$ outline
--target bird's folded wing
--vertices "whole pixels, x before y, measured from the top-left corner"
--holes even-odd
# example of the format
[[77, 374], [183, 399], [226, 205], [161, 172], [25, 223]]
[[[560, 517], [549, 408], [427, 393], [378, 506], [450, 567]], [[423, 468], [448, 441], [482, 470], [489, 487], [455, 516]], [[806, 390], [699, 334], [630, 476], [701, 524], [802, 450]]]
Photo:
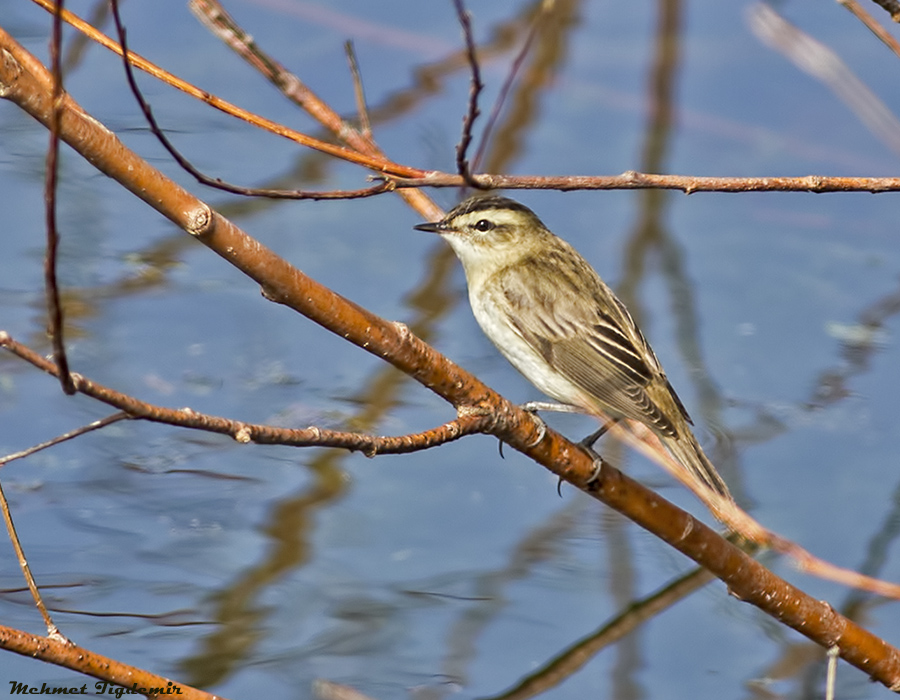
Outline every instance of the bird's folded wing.
[[[553, 368], [586, 393], [599, 409], [616, 417], [623, 417], [644, 422], [662, 435], [673, 436], [679, 432], [647, 390], [671, 390], [658, 362], [630, 317], [615, 297], [609, 292], [614, 308], [607, 314], [594, 294], [568, 294], [563, 284], [552, 290], [547, 287], [553, 281], [543, 278], [542, 283], [529, 285], [517, 284], [515, 279], [507, 279], [501, 288], [508, 303], [498, 306], [508, 310], [510, 324]], [[672, 391], [671, 396], [680, 411], [685, 411]]]

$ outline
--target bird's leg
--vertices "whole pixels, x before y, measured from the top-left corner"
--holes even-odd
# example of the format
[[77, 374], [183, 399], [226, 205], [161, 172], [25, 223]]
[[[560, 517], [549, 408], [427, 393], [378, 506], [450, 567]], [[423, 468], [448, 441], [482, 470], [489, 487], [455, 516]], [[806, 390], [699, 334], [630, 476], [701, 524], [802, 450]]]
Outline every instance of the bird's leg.
[[[532, 401], [518, 406], [524, 411], [531, 414], [537, 424], [539, 436], [533, 443], [533, 445], [539, 444], [544, 438], [546, 434], [547, 428], [546, 422], [538, 415], [538, 411], [544, 410], [562, 412], [583, 412], [578, 407], [566, 404], [550, 402]], [[503, 442], [499, 440], [499, 452], [502, 459], [503, 457]]]
[[[546, 411], [587, 414], [589, 412], [576, 405], [555, 402], [531, 401], [519, 406], [523, 410], [533, 414], [536, 419], [543, 421], [537, 414], [538, 411]], [[593, 448], [594, 443], [607, 431], [610, 425], [619, 420], [615, 419], [607, 423], [604, 423], [599, 429], [588, 436], [578, 444], [590, 454], [594, 461], [594, 472], [587, 482], [588, 485], [598, 478], [602, 465], [602, 458]], [[557, 487], [558, 493], [561, 497], [561, 490], [562, 478], [560, 478]]]
[[593, 446], [599, 438], [603, 436], [609, 429], [613, 425], [619, 422], [619, 418], [615, 418], [603, 423], [598, 429], [587, 436], [578, 443], [584, 448], [592, 451]]
[[554, 402], [536, 401], [531, 401], [520, 405], [520, 409], [533, 414], [539, 411], [546, 411], [572, 413], [587, 413], [581, 408], [574, 405]]

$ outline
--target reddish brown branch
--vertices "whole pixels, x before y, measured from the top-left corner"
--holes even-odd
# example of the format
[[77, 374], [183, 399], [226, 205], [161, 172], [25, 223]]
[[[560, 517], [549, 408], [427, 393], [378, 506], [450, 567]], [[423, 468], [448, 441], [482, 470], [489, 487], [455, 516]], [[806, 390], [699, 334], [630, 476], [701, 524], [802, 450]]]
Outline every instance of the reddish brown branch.
[[[46, 637], [41, 637], [16, 629], [0, 625], [0, 647], [28, 657], [38, 659], [80, 672], [101, 680], [91, 688], [99, 695], [114, 694], [117, 689], [108, 684], [126, 688], [151, 697], [166, 696], [167, 689], [173, 698], [177, 688], [178, 697], [187, 700], [222, 700], [217, 696], [176, 682], [169, 679], [90, 651], [75, 644]], [[160, 692], [150, 694], [149, 689], [158, 688]]]
[[[584, 190], [643, 189], [651, 188], [680, 190], [687, 194], [706, 191], [737, 193], [755, 191], [805, 192], [816, 193], [861, 191], [875, 193], [900, 191], [900, 177], [868, 178], [841, 177], [813, 175], [798, 177], [713, 177], [655, 174], [627, 171], [619, 175], [577, 176], [525, 176], [481, 174], [472, 176], [480, 187], [487, 189], [545, 189], [565, 191]], [[390, 178], [398, 188], [441, 187], [460, 187], [466, 184], [461, 176], [433, 171], [423, 178]]]
[[[274, 444], [299, 447], [335, 447], [362, 452], [371, 458], [379, 454], [399, 454], [415, 452], [459, 439], [463, 436], [487, 431], [493, 421], [487, 413], [465, 412], [458, 419], [421, 433], [398, 436], [377, 436], [312, 427], [304, 429], [290, 429], [261, 424], [252, 424], [197, 412], [189, 408], [172, 409], [144, 402], [73, 373], [72, 378], [76, 391], [120, 410], [131, 418], [228, 435], [240, 443]], [[10, 337], [6, 332], [0, 330], [0, 346], [52, 376], [59, 377], [59, 368], [51, 361]], [[120, 413], [105, 419], [104, 425], [122, 418]], [[68, 438], [64, 437], [50, 443], [54, 444]], [[8, 460], [0, 460], [1, 467]]]
[[[746, 191], [873, 192], [900, 191], [900, 178], [853, 178], [828, 176], [728, 178], [646, 174], [629, 171], [619, 176], [544, 177], [534, 176], [478, 175], [472, 178], [482, 189], [554, 189], [563, 191], [586, 189], [641, 189], [650, 188], [677, 189], [689, 194], [700, 191], [742, 192]], [[131, 58], [134, 66], [219, 110], [279, 135], [338, 158], [353, 162], [383, 174], [402, 188], [419, 187], [458, 187], [466, 185], [459, 175], [417, 169], [391, 162], [383, 156], [357, 146], [353, 141], [354, 133], [362, 141], [362, 137], [339, 119], [335, 121], [333, 111], [316, 98], [303, 106], [337, 133], [344, 129], [347, 143], [353, 143], [356, 152], [317, 140], [230, 104], [163, 70], [132, 51]], [[122, 55], [120, 46], [71, 12], [63, 10], [63, 20], [113, 52]], [[281, 75], [289, 81], [283, 88], [287, 94], [312, 94], [296, 78], [286, 72]], [[428, 220], [438, 219], [439, 211], [434, 205], [420, 201], [417, 210]], [[192, 6], [205, 6], [212, 12], [221, 12], [220, 5], [214, 0], [192, 0]], [[31, 0], [48, 11], [54, 11], [55, 5], [49, 0]]]

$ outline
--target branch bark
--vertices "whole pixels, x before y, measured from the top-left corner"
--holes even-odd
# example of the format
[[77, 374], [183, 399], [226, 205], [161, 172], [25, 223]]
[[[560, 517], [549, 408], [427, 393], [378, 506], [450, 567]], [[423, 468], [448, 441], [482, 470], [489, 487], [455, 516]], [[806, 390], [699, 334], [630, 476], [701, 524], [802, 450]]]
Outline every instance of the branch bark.
[[[97, 654], [75, 644], [47, 637], [39, 637], [23, 631], [0, 625], [0, 647], [7, 649], [25, 656], [35, 658], [103, 679], [93, 687], [101, 696], [106, 693], [114, 694], [116, 688], [108, 688], [109, 683], [153, 697], [159, 697], [159, 693], [142, 692], [158, 687], [163, 695], [171, 688], [186, 700], [223, 700], [218, 696], [181, 684], [166, 678], [120, 662], [111, 658]], [[36, 688], [28, 691], [38, 692]]]

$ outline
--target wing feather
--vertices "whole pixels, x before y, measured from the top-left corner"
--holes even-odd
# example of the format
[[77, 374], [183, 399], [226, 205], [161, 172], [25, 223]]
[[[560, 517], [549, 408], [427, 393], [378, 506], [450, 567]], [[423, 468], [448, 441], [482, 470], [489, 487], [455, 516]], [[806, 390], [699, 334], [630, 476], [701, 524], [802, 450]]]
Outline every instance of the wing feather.
[[[494, 309], [506, 311], [510, 324], [525, 341], [565, 378], [584, 392], [602, 410], [615, 416], [638, 420], [645, 423], [664, 436], [675, 437], [679, 431], [652, 396], [667, 393], [686, 421], [691, 420], [669, 384], [655, 355], [625, 308], [589, 265], [572, 249], [553, 250], [552, 256], [526, 259], [496, 274], [487, 284], [486, 292], [497, 297]], [[519, 272], [526, 268], [535, 275], [526, 282]]]

